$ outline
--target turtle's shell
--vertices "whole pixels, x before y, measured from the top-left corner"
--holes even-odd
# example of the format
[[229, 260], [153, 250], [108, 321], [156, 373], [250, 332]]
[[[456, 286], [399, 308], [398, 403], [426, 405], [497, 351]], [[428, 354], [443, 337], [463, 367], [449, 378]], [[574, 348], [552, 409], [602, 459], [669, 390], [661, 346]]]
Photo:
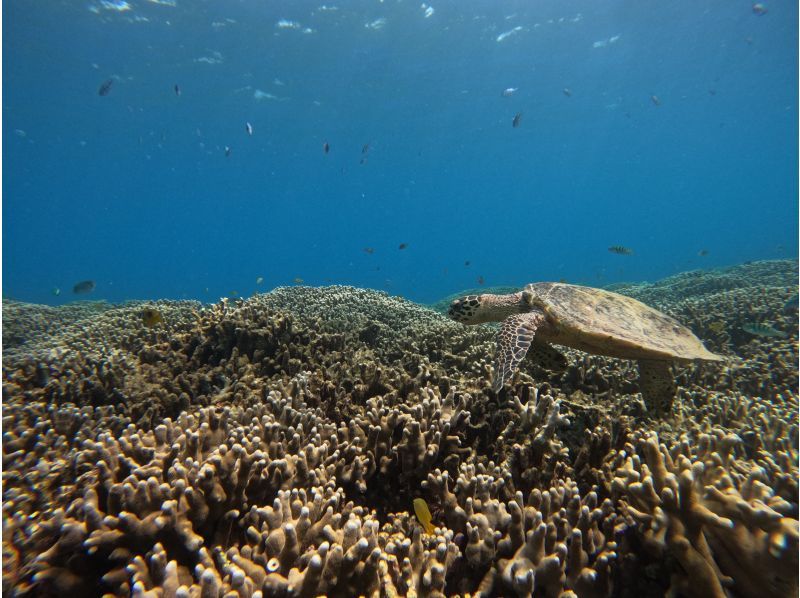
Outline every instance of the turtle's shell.
[[601, 289], [561, 283], [534, 283], [526, 286], [523, 292], [523, 299], [533, 308], [538, 307], [545, 312], [549, 325], [542, 330], [542, 340], [573, 347], [592, 353], [631, 359], [709, 360], [718, 361], [721, 357], [707, 350], [699, 339], [687, 328], [673, 318], [634, 299]]

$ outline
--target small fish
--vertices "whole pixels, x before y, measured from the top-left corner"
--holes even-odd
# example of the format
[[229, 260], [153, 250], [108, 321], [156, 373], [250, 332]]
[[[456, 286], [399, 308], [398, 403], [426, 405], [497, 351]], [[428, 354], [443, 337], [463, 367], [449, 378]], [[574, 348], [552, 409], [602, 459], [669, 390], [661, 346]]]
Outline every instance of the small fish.
[[512, 121], [512, 127], [515, 128], [519, 127], [521, 122], [522, 117], [522, 113], [520, 112], [515, 115]]
[[570, 88], [565, 88], [561, 91], [563, 91], [563, 93], [566, 97], [570, 97], [572, 96], [572, 92]]
[[398, 248], [399, 250], [403, 250], [407, 248], [408, 246], [408, 244], [406, 243], [400, 243], [400, 244]]
[[370, 148], [370, 145], [371, 144], [367, 143], [362, 146], [362, 151], [360, 152], [364, 155], [368, 153]]
[[375, 249], [371, 247], [367, 247], [363, 249], [364, 252], [370, 255], [374, 254]]
[[303, 284], [304, 282], [303, 278], [297, 277], [293, 279], [293, 283], [299, 285]]
[[95, 281], [91, 280], [87, 280], [76, 283], [73, 288], [73, 294], [87, 294], [92, 292], [96, 287]]
[[432, 523], [432, 517], [426, 501], [420, 498], [415, 498], [413, 501], [413, 506], [415, 514], [418, 520], [426, 533], [433, 534], [435, 529]]
[[51, 292], [53, 296], [59, 296], [61, 293], [61, 289], [58, 287], [54, 287]]
[[464, 262], [464, 266], [466, 267], [469, 267], [471, 263], [469, 260], [467, 260]]
[[229, 293], [230, 296], [233, 297], [237, 297], [239, 294], [238, 290], [231, 290]]
[[762, 3], [754, 3], [752, 6], [752, 12], [757, 15], [761, 16], [766, 15], [768, 11], [766, 6]]
[[151, 328], [163, 322], [163, 318], [161, 312], [157, 309], [152, 307], [148, 307], [143, 309], [141, 316], [144, 326]]
[[330, 150], [330, 146], [328, 142], [327, 141], [323, 143], [323, 152], [326, 154], [328, 154]]
[[698, 253], [697, 255], [700, 257], [704, 257], [708, 255], [709, 253], [710, 252], [706, 249], [701, 249]]
[[251, 136], [253, 135], [253, 127], [250, 122], [246, 122], [245, 129], [248, 135]]
[[510, 87], [505, 89], [501, 92], [501, 96], [504, 97], [510, 97], [519, 89], [517, 88]]
[[753, 323], [746, 323], [740, 328], [744, 331], [752, 335], [771, 338], [784, 338], [787, 336], [785, 332], [780, 331], [767, 324]]
[[256, 280], [256, 284], [258, 285], [262, 284], [264, 280], [263, 276], [258, 276]]
[[483, 277], [484, 276], [478, 276], [477, 280], [477, 284], [482, 286], [483, 285], [485, 281]]
[[650, 98], [652, 103], [656, 106], [660, 106], [661, 104], [661, 100], [655, 95], [651, 95]]
[[633, 250], [629, 248], [619, 245], [615, 245], [608, 248], [609, 252], [620, 255], [633, 255]]
[[114, 81], [113, 79], [108, 79], [99, 86], [98, 93], [101, 96], [107, 96], [110, 92], [113, 85]]
[[179, 97], [181, 94], [181, 90], [178, 84], [176, 83], [174, 86], [174, 91], [175, 95]]
[[225, 146], [224, 149], [224, 154], [226, 158], [230, 156], [232, 152], [232, 148], [228, 146]]

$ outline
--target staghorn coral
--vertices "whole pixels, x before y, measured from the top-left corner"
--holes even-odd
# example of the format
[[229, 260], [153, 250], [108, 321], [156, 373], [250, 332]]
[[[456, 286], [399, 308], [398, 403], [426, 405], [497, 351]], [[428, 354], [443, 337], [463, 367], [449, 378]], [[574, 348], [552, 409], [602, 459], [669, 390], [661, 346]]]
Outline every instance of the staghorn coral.
[[[344, 287], [282, 289], [246, 300], [209, 305], [160, 302], [166, 326], [147, 330], [136, 317], [141, 305], [107, 306], [93, 314], [3, 305], [17, 344], [3, 358], [3, 589], [13, 595], [254, 596], [448, 595], [529, 596], [787, 595], [796, 592], [798, 444], [796, 371], [788, 361], [797, 353], [796, 335], [770, 288], [788, 289], [790, 265], [768, 263], [711, 275], [725, 285], [686, 276], [648, 290], [652, 299], [697, 325], [719, 316], [732, 331], [744, 315], [780, 323], [788, 339], [741, 339], [729, 334], [725, 346], [738, 356], [720, 376], [692, 366], [675, 369], [679, 393], [672, 416], [662, 422], [644, 419], [633, 370], [625, 362], [569, 352], [564, 372], [549, 372], [531, 362], [499, 396], [490, 389], [493, 328], [466, 329], [414, 304], [380, 293]], [[436, 533], [425, 534], [409, 511], [416, 496], [430, 504]], [[61, 324], [42, 333], [24, 332], [49, 318]]]

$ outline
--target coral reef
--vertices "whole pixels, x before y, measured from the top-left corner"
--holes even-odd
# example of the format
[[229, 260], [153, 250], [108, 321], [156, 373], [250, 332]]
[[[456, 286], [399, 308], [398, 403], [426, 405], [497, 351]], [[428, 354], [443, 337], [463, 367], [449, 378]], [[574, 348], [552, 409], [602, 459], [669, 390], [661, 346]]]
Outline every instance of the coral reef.
[[[249, 299], [204, 306], [189, 302], [157, 302], [164, 324], [149, 329], [141, 322], [142, 303], [47, 308], [4, 301], [3, 410], [3, 591], [16, 596], [64, 595], [161, 597], [332, 596], [786, 596], [798, 594], [798, 463], [797, 322], [782, 308], [796, 285], [797, 262], [765, 262], [703, 275], [693, 273], [628, 290], [678, 316], [730, 360], [723, 368], [677, 367], [678, 398], [668, 419], [646, 419], [631, 363], [568, 351], [566, 369], [554, 373], [533, 362], [524, 364], [509, 390], [496, 394], [490, 389], [494, 330], [487, 326], [465, 328], [413, 303], [378, 292], [346, 287], [284, 287]], [[412, 512], [414, 498], [423, 498], [430, 507], [435, 533], [425, 533]], [[786, 337], [740, 335], [743, 322], [769, 322]]]

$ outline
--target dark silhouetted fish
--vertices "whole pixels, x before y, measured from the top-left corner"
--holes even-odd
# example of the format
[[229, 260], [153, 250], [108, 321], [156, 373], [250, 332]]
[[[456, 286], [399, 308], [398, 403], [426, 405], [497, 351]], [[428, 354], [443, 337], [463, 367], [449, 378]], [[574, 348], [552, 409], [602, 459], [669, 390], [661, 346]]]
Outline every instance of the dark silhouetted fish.
[[407, 248], [408, 246], [408, 244], [406, 243], [400, 243], [399, 248], [399, 250], [403, 250]]
[[98, 94], [101, 96], [105, 96], [108, 95], [113, 85], [114, 81], [113, 79], [109, 79], [102, 83], [98, 90]]
[[706, 249], [702, 249], [698, 252], [698, 256], [703, 257], [707, 256], [709, 253], [710, 252]]
[[174, 86], [174, 91], [176, 96], [180, 96], [181, 95], [181, 91], [179, 86], [180, 85], [176, 84]]
[[520, 125], [522, 117], [522, 113], [520, 112], [515, 115], [512, 121], [512, 127], [516, 128]]
[[571, 97], [572, 96], [572, 92], [570, 88], [564, 88], [563, 90], [563, 94], [567, 97]]
[[608, 248], [609, 252], [620, 255], [633, 255], [633, 250], [623, 246], [615, 245]]
[[328, 142], [324, 142], [322, 147], [325, 154], [328, 154], [330, 150], [330, 146]]
[[371, 255], [375, 252], [374, 248], [370, 247], [366, 247], [365, 249], [364, 247], [364, 252]]
[[477, 279], [477, 284], [479, 285], [483, 285], [485, 281], [483, 277], [481, 276], [480, 275]]
[[73, 294], [87, 294], [92, 292], [96, 287], [95, 281], [91, 280], [86, 280], [78, 283], [74, 285], [73, 290]]

